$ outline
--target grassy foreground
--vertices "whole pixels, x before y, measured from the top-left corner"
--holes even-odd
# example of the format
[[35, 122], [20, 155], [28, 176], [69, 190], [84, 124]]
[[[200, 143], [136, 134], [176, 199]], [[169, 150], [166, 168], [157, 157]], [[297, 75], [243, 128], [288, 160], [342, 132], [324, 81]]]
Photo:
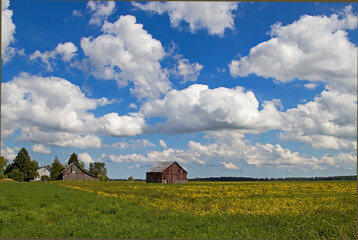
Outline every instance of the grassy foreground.
[[191, 183], [183, 185], [167, 185], [121, 182], [60, 182], [53, 183], [36, 183], [0, 182], [0, 237], [81, 238], [158, 238], [245, 239], [356, 239], [356, 181], [327, 182], [286, 182], [274, 183], [270, 182], [250, 183]]

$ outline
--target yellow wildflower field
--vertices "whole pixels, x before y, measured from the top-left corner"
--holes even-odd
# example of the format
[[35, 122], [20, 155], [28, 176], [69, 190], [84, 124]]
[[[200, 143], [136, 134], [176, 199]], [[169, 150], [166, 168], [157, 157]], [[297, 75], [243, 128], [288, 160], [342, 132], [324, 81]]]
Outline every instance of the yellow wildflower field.
[[145, 208], [154, 208], [203, 216], [204, 215], [235, 215], [239, 214], [260, 216], [269, 215], [291, 216], [306, 215], [318, 215], [323, 212], [332, 214], [332, 217], [339, 215], [351, 215], [356, 213], [356, 203], [357, 185], [355, 181], [305, 182], [189, 182], [186, 184], [150, 184], [143, 182], [126, 182], [58, 182], [60, 185], [98, 194], [105, 197], [119, 198], [127, 202], [137, 204]]

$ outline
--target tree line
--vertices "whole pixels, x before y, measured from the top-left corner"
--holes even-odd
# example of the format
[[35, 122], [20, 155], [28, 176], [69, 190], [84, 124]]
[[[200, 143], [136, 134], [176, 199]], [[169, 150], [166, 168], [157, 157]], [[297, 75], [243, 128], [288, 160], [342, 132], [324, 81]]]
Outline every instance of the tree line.
[[[26, 148], [22, 148], [17, 155], [11, 164], [9, 164], [9, 160], [2, 156], [0, 158], [0, 179], [9, 178], [18, 181], [30, 181], [34, 179], [38, 176], [38, 172], [39, 166], [37, 160], [32, 160]], [[50, 180], [52, 181], [57, 180], [61, 172], [68, 166], [72, 163], [75, 162], [85, 171], [97, 177], [100, 181], [104, 181], [109, 180], [107, 174], [107, 170], [104, 163], [98, 162], [91, 162], [87, 170], [83, 161], [79, 161], [78, 157], [76, 153], [72, 153], [65, 165], [61, 163], [57, 156], [55, 158], [51, 164], [45, 166], [50, 172], [50, 177], [46, 176], [42, 176], [40, 180]]]
[[340, 176], [320, 177], [297, 177], [277, 178], [260, 178], [240, 177], [214, 177], [200, 178], [196, 178], [188, 179], [188, 181], [218, 181], [223, 182], [228, 181], [232, 182], [233, 181], [320, 181], [341, 180], [357, 180], [357, 176], [356, 175], [353, 175], [349, 176]]

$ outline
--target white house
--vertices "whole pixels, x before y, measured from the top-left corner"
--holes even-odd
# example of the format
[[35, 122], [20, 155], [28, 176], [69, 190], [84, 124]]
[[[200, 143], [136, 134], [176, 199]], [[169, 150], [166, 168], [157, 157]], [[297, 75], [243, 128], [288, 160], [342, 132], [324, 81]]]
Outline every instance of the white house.
[[38, 176], [33, 180], [35, 181], [40, 181], [42, 176], [46, 176], [50, 177], [50, 170], [45, 166], [41, 166], [43, 167], [38, 168], [37, 173], [38, 171]]

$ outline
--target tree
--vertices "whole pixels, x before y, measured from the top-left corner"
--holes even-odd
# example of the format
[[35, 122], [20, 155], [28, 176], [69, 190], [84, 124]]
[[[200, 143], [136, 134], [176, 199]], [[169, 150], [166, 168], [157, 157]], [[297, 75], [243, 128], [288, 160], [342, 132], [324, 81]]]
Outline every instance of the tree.
[[55, 156], [55, 158], [51, 166], [51, 170], [50, 177], [51, 180], [56, 180], [60, 174], [64, 169], [64, 167], [60, 162], [57, 156]]
[[6, 178], [5, 171], [8, 165], [8, 161], [9, 163], [8, 158], [7, 160], [4, 156], [0, 156], [0, 179], [5, 178]]
[[9, 174], [8, 172], [8, 177], [14, 180], [19, 181], [24, 181], [24, 174], [22, 172], [21, 173], [19, 169], [13, 169]]
[[93, 174], [94, 175], [99, 178], [100, 181], [104, 181], [109, 179], [107, 175], [107, 170], [105, 166], [105, 163], [97, 162], [93, 162], [95, 163], [90, 163], [89, 168], [89, 173]]
[[23, 174], [23, 181], [28, 181], [32, 180], [38, 175], [37, 171], [38, 167], [38, 162], [36, 161], [31, 161], [31, 159], [26, 149], [22, 148], [18, 153], [13, 162], [6, 170], [5, 174], [9, 174], [8, 175], [11, 179], [12, 177], [10, 176], [15, 176], [17, 179], [12, 178], [14, 179], [15, 180], [19, 179], [18, 177], [19, 175], [17, 171], [16, 172], [11, 174], [13, 171], [17, 170]]
[[131, 176], [127, 179], [130, 181], [134, 181], [134, 177], [132, 176]]
[[77, 162], [75, 163], [80, 164], [78, 158], [78, 157], [76, 153], [72, 153], [67, 163], [69, 165], [74, 162]]
[[74, 162], [75, 162], [84, 169], [86, 170], [85, 167], [85, 163], [81, 161], [80, 162], [76, 153], [72, 153], [67, 163], [69, 165]]
[[42, 175], [44, 176], [41, 176], [41, 181], [44, 181], [42, 182], [47, 181], [45, 182], [50, 181], [50, 177], [46, 175]]

